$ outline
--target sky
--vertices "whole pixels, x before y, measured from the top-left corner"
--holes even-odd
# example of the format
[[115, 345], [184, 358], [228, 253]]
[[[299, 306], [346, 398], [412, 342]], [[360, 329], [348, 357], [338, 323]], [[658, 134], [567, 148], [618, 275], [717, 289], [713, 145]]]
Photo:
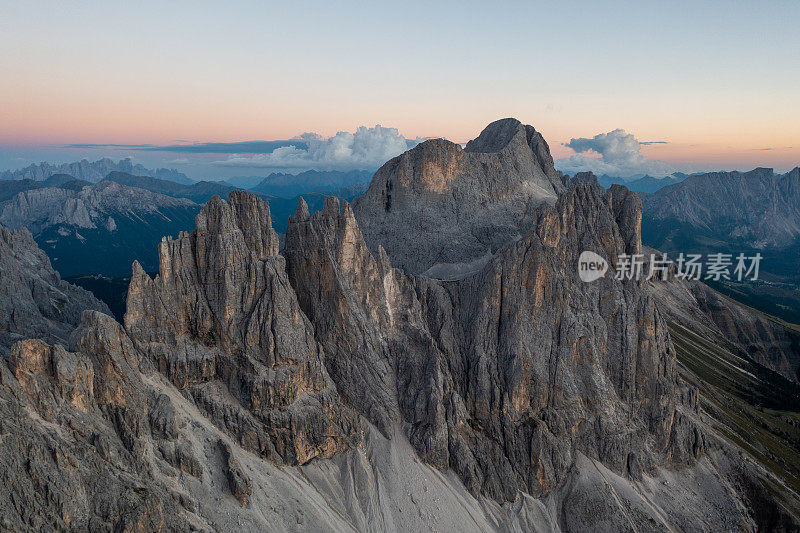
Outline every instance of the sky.
[[[443, 137], [461, 143], [473, 138], [491, 121], [512, 115], [543, 133], [560, 167], [570, 171], [586, 169], [632, 174], [771, 166], [782, 172], [800, 164], [800, 2], [700, 2], [503, 2], [319, 2], [14, 2], [0, 0], [0, 171], [37, 162], [130, 156], [146, 165], [178, 168], [193, 177], [263, 174], [271, 169], [338, 168], [374, 165], [424, 138]], [[208, 145], [247, 141], [294, 141], [268, 145]]]

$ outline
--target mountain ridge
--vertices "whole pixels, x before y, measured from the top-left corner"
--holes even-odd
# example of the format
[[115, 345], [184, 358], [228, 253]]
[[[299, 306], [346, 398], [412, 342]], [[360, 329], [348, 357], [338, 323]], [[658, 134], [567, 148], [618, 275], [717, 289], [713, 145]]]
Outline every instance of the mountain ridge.
[[24, 228], [11, 231], [0, 224], [0, 318], [0, 355], [7, 355], [10, 348], [19, 339], [37, 337], [53, 342], [65, 342], [71, 332], [79, 324], [83, 310], [91, 309], [110, 314], [108, 307], [93, 297], [91, 293], [62, 280], [58, 273], [54, 271], [48, 258], [37, 246], [31, 234]]
[[78, 179], [94, 183], [103, 180], [111, 171], [118, 171], [130, 173], [135, 173], [187, 184], [192, 182], [186, 175], [173, 169], [160, 168], [153, 170], [148, 169], [141, 165], [133, 162], [132, 158], [124, 158], [115, 163], [112, 159], [105, 157], [93, 162], [86, 159], [77, 162], [60, 164], [55, 165], [45, 162], [30, 165], [24, 168], [16, 170], [8, 170], [0, 173], [0, 180], [11, 180], [30, 179], [34, 181], [43, 181], [55, 174], [66, 174]]
[[776, 176], [771, 168], [758, 168], [748, 172], [717, 172], [690, 176], [680, 183], [668, 186], [651, 195], [645, 195], [643, 199], [648, 216], [655, 220], [672, 219], [708, 230], [715, 227], [714, 231], [731, 239], [738, 239], [756, 248], [787, 246], [800, 235], [800, 168], [797, 167], [788, 173]]
[[31, 231], [40, 247], [47, 252], [55, 268], [65, 276], [94, 273], [116, 276], [129, 275], [131, 262], [138, 257], [150, 269], [155, 268], [155, 254], [153, 248], [164, 234], [175, 234], [191, 226], [201, 207], [189, 200], [167, 196], [109, 181], [64, 188], [75, 182], [68, 182], [60, 187], [37, 188], [23, 191], [0, 205], [0, 223], [12, 229], [24, 227]]
[[248, 188], [249, 190], [290, 199], [301, 195], [318, 191], [333, 191], [369, 182], [373, 173], [369, 171], [358, 170], [346, 171], [323, 171], [309, 170], [298, 174], [272, 173], [257, 184]]
[[[12, 345], [10, 359], [0, 361], [3, 463], [0, 477], [11, 490], [0, 493], [0, 509], [9, 524], [94, 530], [105, 524], [135, 530], [223, 529], [548, 530], [792, 529], [800, 527], [791, 491], [778, 474], [754, 460], [720, 427], [698, 392], [698, 377], [684, 373], [670, 324], [660, 310], [667, 300], [651, 290], [657, 281], [604, 277], [586, 284], [576, 270], [581, 251], [591, 250], [615, 266], [620, 255], [642, 253], [640, 196], [619, 185], [607, 190], [549, 171], [547, 147], [531, 127], [507, 119], [491, 124], [469, 151], [445, 140], [427, 141], [378, 170], [365, 196], [352, 205], [330, 196], [313, 215], [302, 198], [289, 221], [282, 254], [268, 203], [242, 190], [209, 200], [196, 216], [194, 229], [158, 243], [158, 273], [154, 279], [134, 262], [123, 326], [99, 312], [86, 311], [66, 346], [28, 339]], [[370, 224], [411, 220], [424, 212], [446, 238], [461, 237], [467, 253], [445, 259], [470, 259], [474, 242], [493, 245], [480, 268], [446, 282], [419, 273], [428, 263], [407, 261], [442, 239], [401, 227], [410, 238], [398, 244]], [[476, 211], [501, 214], [521, 197], [529, 201], [510, 217], [486, 220], [501, 227], [463, 227]], [[459, 207], [457, 225], [443, 217]]]

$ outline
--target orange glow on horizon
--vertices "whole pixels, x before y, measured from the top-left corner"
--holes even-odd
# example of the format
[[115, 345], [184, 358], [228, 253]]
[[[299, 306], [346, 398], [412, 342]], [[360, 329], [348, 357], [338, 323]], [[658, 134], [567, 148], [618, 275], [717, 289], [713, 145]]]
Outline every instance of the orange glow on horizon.
[[[733, 114], [724, 106], [681, 115], [648, 106], [638, 106], [639, 112], [594, 106], [591, 101], [573, 105], [571, 109], [553, 111], [536, 102], [510, 108], [505, 105], [487, 105], [485, 110], [462, 96], [439, 106], [413, 99], [387, 107], [378, 102], [361, 102], [352, 98], [340, 107], [318, 100], [309, 102], [297, 97], [286, 97], [285, 105], [254, 103], [253, 98], [232, 99], [222, 92], [215, 94], [192, 92], [182, 95], [172, 87], [162, 89], [154, 87], [132, 94], [129, 88], [111, 85], [100, 91], [85, 91], [68, 83], [55, 88], [49, 86], [26, 86], [0, 87], [0, 98], [7, 103], [0, 111], [0, 145], [29, 147], [86, 143], [135, 144], [169, 144], [290, 139], [309, 131], [328, 137], [339, 131], [353, 131], [360, 125], [396, 127], [408, 140], [420, 137], [443, 137], [460, 143], [476, 137], [485, 125], [498, 118], [513, 116], [536, 127], [549, 143], [554, 158], [570, 157], [574, 152], [562, 145], [574, 137], [589, 137], [621, 127], [643, 141], [664, 141], [668, 143], [641, 147], [647, 158], [662, 160], [677, 167], [697, 165], [744, 169], [756, 166], [792, 167], [800, 163], [800, 110], [792, 109], [778, 124], [757, 117], [756, 112]], [[746, 121], [749, 125], [745, 131], [741, 124]]]

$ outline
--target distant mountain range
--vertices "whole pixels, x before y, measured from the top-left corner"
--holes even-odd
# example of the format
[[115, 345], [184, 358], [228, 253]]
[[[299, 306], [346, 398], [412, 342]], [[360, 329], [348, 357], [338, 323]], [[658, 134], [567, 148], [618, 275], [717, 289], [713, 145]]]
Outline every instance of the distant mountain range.
[[[144, 176], [136, 176], [119, 172], [111, 172], [106, 179], [129, 187], [135, 187], [172, 197], [189, 199], [198, 204], [203, 204], [215, 196], [227, 198], [230, 192], [241, 189], [225, 182], [204, 181], [186, 185]], [[329, 196], [334, 196], [342, 200], [350, 201], [364, 193], [369, 183], [364, 182], [341, 187], [328, 189], [315, 189], [301, 193], [308, 205], [311, 212], [321, 209], [325, 198]], [[252, 191], [259, 196], [269, 202], [276, 231], [281, 234], [285, 231], [288, 218], [293, 214], [297, 207], [300, 195], [295, 195], [289, 198], [281, 197], [258, 191]], [[346, 177], [340, 181], [347, 182]], [[345, 175], [350, 173], [334, 173]]]
[[[11, 229], [25, 227], [31, 231], [38, 244], [48, 255], [53, 265], [63, 276], [102, 275], [115, 278], [129, 276], [132, 262], [137, 259], [147, 271], [157, 269], [156, 246], [163, 236], [174, 236], [193, 227], [195, 216], [203, 204], [215, 196], [225, 198], [238, 188], [224, 182], [203, 181], [186, 184], [113, 170], [101, 182], [93, 184], [66, 174], [55, 174], [42, 181], [30, 179], [0, 180], [0, 223]], [[366, 190], [367, 184], [363, 183], [334, 190], [303, 193], [311, 213], [321, 209], [326, 197], [333, 196], [350, 202]], [[299, 198], [281, 198], [262, 193], [255, 193], [270, 203], [275, 229], [282, 234], [286, 229], [287, 222], [298, 206]]]
[[86, 159], [77, 162], [55, 165], [45, 162], [34, 164], [19, 170], [10, 170], [0, 173], [0, 180], [23, 180], [44, 181], [56, 174], [63, 174], [71, 176], [76, 179], [92, 182], [98, 182], [102, 180], [111, 172], [116, 171], [139, 175], [154, 177], [179, 183], [188, 184], [194, 183], [186, 175], [173, 169], [160, 168], [154, 170], [148, 169], [140, 164], [136, 164], [129, 158], [122, 159], [116, 162], [108, 158], [104, 158], [97, 161], [91, 162]]
[[220, 181], [243, 189], [250, 190], [259, 184], [265, 179], [264, 176], [237, 176], [233, 177], [230, 177]]
[[37, 181], [29, 179], [13, 180], [4, 180], [0, 181], [0, 203], [11, 199], [19, 193], [24, 191], [41, 188], [52, 187], [70, 189], [79, 189], [91, 183], [81, 180], [77, 180], [72, 176], [64, 174], [56, 174], [43, 181]]
[[800, 235], [800, 167], [782, 175], [776, 175], [771, 168], [758, 168], [749, 172], [718, 172], [694, 175], [677, 184], [662, 188], [653, 194], [643, 196], [646, 218], [661, 222], [670, 221], [672, 226], [689, 225], [693, 232], [730, 241], [738, 241], [754, 248], [784, 247], [793, 244]]
[[54, 268], [64, 276], [92, 273], [99, 273], [118, 276], [129, 275], [132, 262], [138, 259], [146, 268], [155, 269], [157, 257], [154, 247], [164, 235], [176, 235], [182, 230], [191, 228], [200, 206], [191, 200], [163, 195], [109, 181], [92, 184], [71, 180], [56, 186], [29, 188], [0, 203], [0, 223], [12, 230], [23, 227], [31, 231], [37, 243], [49, 256]]
[[762, 255], [758, 282], [739, 283], [735, 281], [708, 282], [716, 289], [748, 305], [791, 322], [800, 323], [800, 210], [800, 167], [782, 175], [776, 175], [770, 168], [758, 168], [748, 172], [715, 172], [690, 176], [682, 182], [665, 187], [652, 194], [641, 194], [644, 207], [642, 230], [643, 242], [673, 256], [681, 252], [705, 254], [714, 253]]
[[361, 183], [368, 184], [374, 172], [361, 170], [343, 171], [322, 171], [310, 170], [297, 174], [273, 173], [254, 186], [250, 187], [250, 190], [284, 198], [293, 198], [303, 194], [318, 191], [333, 191]]
[[676, 173], [662, 178], [657, 178], [647, 175], [639, 177], [626, 178], [614, 177], [604, 174], [597, 178], [600, 186], [608, 188], [615, 184], [624, 185], [634, 192], [642, 192], [651, 193], [673, 184], [679, 183], [688, 177], [688, 174]]
[[204, 203], [215, 195], [225, 198], [231, 191], [239, 189], [224, 182], [209, 181], [191, 182], [190, 185], [143, 175], [135, 175], [125, 172], [114, 171], [108, 174], [104, 179], [130, 187], [135, 187], [172, 197], [189, 199], [198, 204]]

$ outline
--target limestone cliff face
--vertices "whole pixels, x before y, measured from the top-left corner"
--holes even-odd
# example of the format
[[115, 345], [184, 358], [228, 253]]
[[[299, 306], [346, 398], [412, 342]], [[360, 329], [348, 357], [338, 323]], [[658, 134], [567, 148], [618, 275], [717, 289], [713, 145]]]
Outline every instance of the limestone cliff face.
[[369, 247], [374, 253], [381, 244], [395, 265], [415, 273], [422, 273], [432, 268], [472, 263], [495, 251], [508, 241], [521, 236], [529, 225], [534, 208], [542, 202], [554, 203], [558, 193], [563, 190], [563, 176], [554, 169], [547, 144], [538, 132], [514, 119], [504, 119], [491, 124], [463, 149], [457, 144], [441, 139], [427, 141], [386, 163], [375, 175], [366, 193], [354, 202], [353, 208]]
[[0, 354], [5, 353], [15, 341], [27, 338], [41, 338], [51, 342], [65, 343], [70, 333], [79, 324], [82, 311], [89, 308], [111, 314], [107, 306], [87, 291], [63, 281], [53, 269], [47, 256], [39, 249], [30, 233], [24, 228], [12, 232], [0, 225]]
[[[600, 196], [590, 187], [577, 187], [563, 194], [554, 208], [541, 208], [534, 232], [499, 252], [481, 274], [458, 284], [452, 306], [457, 312], [461, 326], [454, 336], [463, 338], [461, 349], [465, 372], [456, 378], [469, 410], [469, 425], [479, 428], [473, 439], [487, 439], [495, 447], [494, 460], [473, 452], [476, 464], [460, 464], [463, 454], [453, 454], [451, 461], [473, 483], [479, 482], [491, 493], [509, 495], [521, 488], [537, 495], [553, 489], [561, 480], [577, 451], [598, 459], [613, 470], [637, 476], [671, 454], [685, 461], [699, 443], [686, 440], [680, 425], [680, 409], [692, 407], [677, 400], [681, 394], [692, 395], [677, 384], [674, 355], [665, 326], [654, 305], [633, 283], [625, 284], [605, 278], [599, 283], [585, 284], [576, 277], [578, 256], [582, 250], [593, 250], [609, 259], [637, 250], [640, 245], [635, 231], [618, 221], [634, 220], [642, 214], [637, 198], [622, 188]], [[523, 456], [517, 455], [522, 448], [529, 451]]]
[[296, 292], [303, 311], [313, 323], [316, 337], [325, 350], [327, 367], [343, 396], [372, 422], [388, 434], [398, 419], [398, 408], [394, 386], [394, 369], [384, 332], [390, 328], [392, 320], [384, 279], [390, 274], [387, 260], [383, 263], [375, 260], [370, 253], [355, 220], [352, 209], [345, 201], [342, 209], [338, 199], [331, 197], [326, 200], [323, 210], [310, 216], [302, 199], [297, 212], [290, 220], [287, 228], [285, 253], [290, 280]]
[[147, 401], [138, 372], [138, 355], [120, 327], [110, 316], [87, 310], [69, 349], [37, 340], [25, 340], [14, 345], [7, 364], [0, 365], [3, 458], [0, 476], [6, 490], [0, 502], [2, 509], [2, 528], [8, 530], [104, 530], [115, 524], [120, 530], [139, 531], [186, 527], [178, 503], [164, 486], [146, 481], [155, 474], [146, 458], [149, 451], [143, 439], [150, 432], [147, 420]]
[[406, 275], [391, 267], [382, 247], [376, 260], [368, 250], [349, 205], [331, 201], [311, 218], [301, 206], [287, 229], [286, 250], [290, 279], [325, 351], [336, 355], [327, 363], [340, 391], [350, 391], [349, 401], [381, 427], [399, 411], [410, 439], [422, 457], [439, 467], [455, 469], [469, 489], [499, 499], [513, 500], [518, 489], [539, 496], [560, 484], [578, 452], [600, 460], [612, 469], [635, 476], [668, 460], [691, 460], [705, 445], [682, 412], [692, 412], [694, 392], [677, 384], [674, 355], [665, 325], [653, 303], [634, 282], [624, 283], [608, 279], [589, 286], [577, 278], [577, 255], [589, 248], [612, 260], [620, 253], [637, 253], [641, 246], [638, 225], [642, 212], [638, 197], [621, 187], [602, 193], [588, 186], [577, 186], [564, 193], [554, 207], [542, 206], [532, 214], [532, 233], [498, 251], [480, 273], [456, 283]]
[[251, 194], [232, 192], [227, 203], [215, 196], [197, 216], [195, 232], [164, 240], [159, 247], [160, 274], [153, 280], [136, 264], [129, 290], [125, 327], [139, 349], [151, 358], [175, 386], [192, 396], [200, 409], [217, 424], [236, 435], [242, 446], [271, 459], [297, 465], [316, 457], [328, 457], [349, 447], [358, 435], [354, 414], [338, 402], [338, 395], [323, 365], [323, 350], [315, 340], [308, 318], [303, 314], [284, 270], [284, 259], [278, 255], [278, 238], [271, 226], [268, 205]]

